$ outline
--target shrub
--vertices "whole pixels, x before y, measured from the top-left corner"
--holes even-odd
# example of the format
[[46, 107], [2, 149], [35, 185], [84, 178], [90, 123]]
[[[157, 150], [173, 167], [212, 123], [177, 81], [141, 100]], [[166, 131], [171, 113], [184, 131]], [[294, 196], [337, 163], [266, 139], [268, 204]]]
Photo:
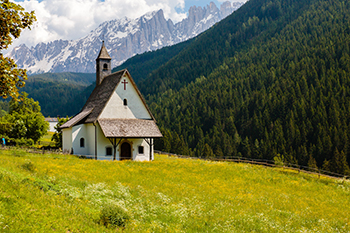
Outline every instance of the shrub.
[[32, 139], [18, 138], [20, 139], [15, 139], [16, 146], [21, 146], [28, 147], [33, 146], [34, 142]]
[[35, 165], [30, 161], [26, 161], [25, 163], [21, 165], [22, 168], [28, 171], [33, 172], [35, 171]]
[[100, 213], [100, 224], [102, 224], [107, 227], [122, 227], [124, 228], [126, 224], [130, 219], [130, 215], [129, 214], [126, 210], [119, 206], [114, 204], [106, 204], [102, 209]]
[[283, 155], [279, 154], [276, 154], [278, 155], [273, 158], [274, 160], [275, 165], [280, 166], [284, 166], [284, 161], [285, 159]]

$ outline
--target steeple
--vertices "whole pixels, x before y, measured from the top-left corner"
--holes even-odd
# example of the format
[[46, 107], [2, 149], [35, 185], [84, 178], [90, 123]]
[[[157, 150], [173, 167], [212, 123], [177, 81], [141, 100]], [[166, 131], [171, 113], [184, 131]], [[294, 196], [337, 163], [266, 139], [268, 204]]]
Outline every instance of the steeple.
[[97, 86], [104, 80], [102, 79], [110, 74], [111, 74], [111, 58], [104, 44], [104, 41], [103, 41], [101, 49], [98, 56], [96, 60], [96, 86]]

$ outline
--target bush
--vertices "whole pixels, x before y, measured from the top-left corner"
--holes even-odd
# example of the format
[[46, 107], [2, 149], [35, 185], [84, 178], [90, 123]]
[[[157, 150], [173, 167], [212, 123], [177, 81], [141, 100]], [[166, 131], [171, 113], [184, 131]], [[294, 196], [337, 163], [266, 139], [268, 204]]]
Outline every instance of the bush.
[[33, 146], [34, 142], [32, 139], [18, 138], [20, 139], [15, 139], [15, 142], [16, 146], [21, 146], [28, 147]]
[[278, 155], [273, 158], [274, 160], [275, 165], [280, 166], [284, 166], [284, 161], [285, 159], [283, 155], [279, 154], [276, 154]]
[[122, 227], [124, 228], [126, 224], [130, 219], [130, 215], [129, 214], [126, 210], [119, 206], [114, 204], [107, 204], [107, 205], [103, 207], [100, 213], [100, 224], [102, 224], [107, 227]]
[[25, 163], [21, 165], [22, 168], [28, 171], [33, 172], [34, 172], [36, 168], [34, 164], [30, 161], [26, 161]]

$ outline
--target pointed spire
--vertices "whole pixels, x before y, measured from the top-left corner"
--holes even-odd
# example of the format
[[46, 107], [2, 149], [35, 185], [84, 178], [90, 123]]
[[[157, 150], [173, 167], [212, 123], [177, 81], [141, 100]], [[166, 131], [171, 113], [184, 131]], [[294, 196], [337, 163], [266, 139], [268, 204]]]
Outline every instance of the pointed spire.
[[107, 50], [104, 44], [104, 40], [99, 54], [97, 58], [98, 59], [111, 59], [110, 55], [109, 55]]
[[111, 58], [108, 53], [103, 40], [103, 43], [99, 54], [96, 60], [96, 86], [98, 86], [103, 80], [103, 78], [111, 74]]

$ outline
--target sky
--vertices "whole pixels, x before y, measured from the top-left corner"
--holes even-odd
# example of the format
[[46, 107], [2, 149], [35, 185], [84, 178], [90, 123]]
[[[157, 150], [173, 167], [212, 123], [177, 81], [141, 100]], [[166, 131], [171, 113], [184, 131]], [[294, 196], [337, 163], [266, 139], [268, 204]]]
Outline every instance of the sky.
[[[19, 38], [14, 41], [12, 46], [6, 51], [8, 52], [17, 46], [23, 43], [29, 46], [33, 46], [41, 42], [47, 42], [59, 39], [70, 40], [75, 40], [83, 37], [96, 28], [105, 21], [127, 17], [133, 19], [137, 18], [148, 12], [163, 9], [164, 13], [166, 19], [170, 19], [175, 23], [180, 21], [185, 18], [189, 8], [194, 5], [203, 7], [207, 5], [212, 1], [219, 7], [225, 0], [11, 0], [24, 7], [26, 11], [30, 11], [34, 10], [38, 21], [32, 26], [32, 30], [25, 29]], [[228, 0], [231, 2], [244, 2], [247, 0]]]

